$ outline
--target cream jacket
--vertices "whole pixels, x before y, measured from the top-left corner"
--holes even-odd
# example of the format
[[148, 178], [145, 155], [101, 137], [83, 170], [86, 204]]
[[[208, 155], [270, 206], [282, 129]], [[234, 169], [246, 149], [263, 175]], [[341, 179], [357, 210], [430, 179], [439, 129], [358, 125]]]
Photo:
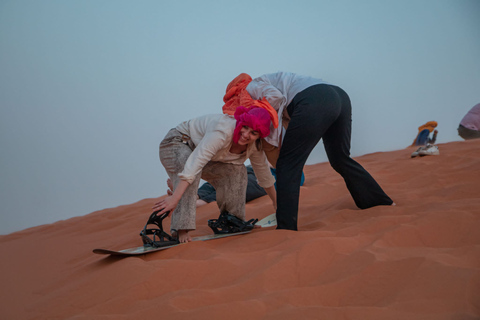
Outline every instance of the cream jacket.
[[195, 146], [195, 148], [187, 160], [183, 171], [179, 174], [179, 178], [188, 182], [192, 183], [196, 175], [200, 173], [205, 165], [210, 161], [215, 161], [236, 164], [243, 164], [248, 158], [255, 172], [259, 185], [265, 188], [273, 186], [275, 182], [275, 178], [271, 174], [266, 157], [263, 151], [257, 150], [255, 144], [249, 145], [245, 153], [239, 154], [234, 154], [229, 152], [231, 146], [233, 142], [233, 134], [236, 124], [236, 120], [228, 115], [220, 114], [211, 114], [192, 119], [179, 124], [176, 128], [182, 134], [188, 135]]

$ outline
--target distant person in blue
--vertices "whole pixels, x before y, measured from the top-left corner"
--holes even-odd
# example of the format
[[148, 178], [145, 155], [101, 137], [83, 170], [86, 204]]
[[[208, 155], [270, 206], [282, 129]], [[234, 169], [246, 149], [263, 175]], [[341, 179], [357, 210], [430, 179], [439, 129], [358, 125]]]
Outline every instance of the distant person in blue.
[[[411, 146], [419, 146], [419, 148], [411, 154], [412, 158], [419, 156], [434, 155], [439, 155], [439, 151], [438, 146], [434, 145], [436, 141], [438, 130], [434, 129], [439, 125], [436, 121], [429, 121], [418, 128], [418, 133]], [[432, 139], [429, 134], [433, 132]]]
[[[439, 131], [435, 129], [438, 125], [439, 124], [435, 121], [429, 121], [423, 125], [418, 128], [418, 133], [412, 145], [413, 146], [425, 146], [428, 144], [435, 144], [437, 135]], [[433, 133], [432, 138], [428, 137], [433, 130]]]

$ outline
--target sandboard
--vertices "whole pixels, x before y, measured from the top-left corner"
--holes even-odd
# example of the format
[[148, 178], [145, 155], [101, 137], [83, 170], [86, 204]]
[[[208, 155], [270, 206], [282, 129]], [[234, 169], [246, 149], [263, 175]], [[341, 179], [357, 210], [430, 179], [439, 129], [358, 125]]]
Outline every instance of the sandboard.
[[[162, 247], [158, 247], [142, 246], [120, 250], [116, 251], [102, 248], [94, 249], [93, 253], [106, 255], [121, 256], [133, 256], [146, 254], [163, 250], [177, 246], [181, 245], [183, 244], [175, 244], [168, 246]], [[205, 241], [234, 236], [250, 233], [251, 229], [250, 231], [226, 234], [215, 234], [200, 236], [192, 238], [192, 241]]]
[[[173, 244], [173, 245], [162, 247], [158, 247], [142, 246], [120, 250], [119, 251], [101, 248], [94, 249], [93, 253], [106, 255], [121, 256], [132, 256], [141, 255], [154, 252], [160, 251], [174, 247], [181, 244]], [[240, 235], [245, 234], [252, 231], [247, 231], [243, 232], [229, 234], [213, 234], [195, 237], [191, 241], [205, 241], [228, 237]], [[256, 226], [264, 228], [269, 227], [276, 226], [276, 214], [274, 213], [266, 217], [256, 223]]]
[[257, 226], [259, 226], [263, 228], [268, 227], [276, 226], [277, 224], [276, 217], [276, 213], [274, 213], [262, 219], [255, 224]]

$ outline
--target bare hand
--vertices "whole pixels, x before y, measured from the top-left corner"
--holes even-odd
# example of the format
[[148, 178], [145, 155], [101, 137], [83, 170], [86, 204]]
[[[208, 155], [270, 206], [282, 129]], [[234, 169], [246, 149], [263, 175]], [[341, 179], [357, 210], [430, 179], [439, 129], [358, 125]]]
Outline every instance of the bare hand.
[[[181, 180], [175, 189], [172, 195], [169, 194], [166, 198], [157, 202], [151, 209], [159, 210], [157, 215], [162, 214], [168, 211], [171, 213], [175, 209], [183, 195], [189, 184], [187, 181]], [[170, 188], [171, 183], [170, 178], [167, 182]]]
[[166, 198], [155, 203], [152, 209], [157, 210], [159, 210], [158, 215], [159, 215], [170, 210], [169, 217], [171, 213], [175, 209], [178, 203], [178, 200], [171, 196], [167, 196]]

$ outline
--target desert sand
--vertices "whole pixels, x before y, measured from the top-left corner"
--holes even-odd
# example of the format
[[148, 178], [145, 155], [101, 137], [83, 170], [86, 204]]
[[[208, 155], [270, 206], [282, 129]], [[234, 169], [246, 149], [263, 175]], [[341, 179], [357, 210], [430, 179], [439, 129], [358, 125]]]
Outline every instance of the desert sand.
[[[163, 251], [136, 257], [120, 258], [93, 254], [92, 249], [99, 247], [118, 249], [141, 245], [139, 233], [151, 212], [151, 206], [158, 199], [145, 199], [133, 204], [98, 211], [87, 215], [32, 228], [0, 237], [1, 266], [0, 271], [0, 319], [316, 319], [480, 319], [480, 140], [439, 144], [440, 155], [410, 158], [413, 148], [369, 154], [356, 158], [376, 179], [398, 205], [377, 207], [365, 210], [357, 209], [340, 176], [326, 163], [307, 166], [305, 170], [306, 180], [301, 192], [298, 232], [263, 228], [249, 234], [211, 241], [185, 244]], [[262, 197], [247, 204], [247, 218], [262, 218], [274, 212], [268, 197]], [[218, 208], [213, 203], [198, 209], [196, 236], [211, 233], [205, 221], [218, 216]]]

